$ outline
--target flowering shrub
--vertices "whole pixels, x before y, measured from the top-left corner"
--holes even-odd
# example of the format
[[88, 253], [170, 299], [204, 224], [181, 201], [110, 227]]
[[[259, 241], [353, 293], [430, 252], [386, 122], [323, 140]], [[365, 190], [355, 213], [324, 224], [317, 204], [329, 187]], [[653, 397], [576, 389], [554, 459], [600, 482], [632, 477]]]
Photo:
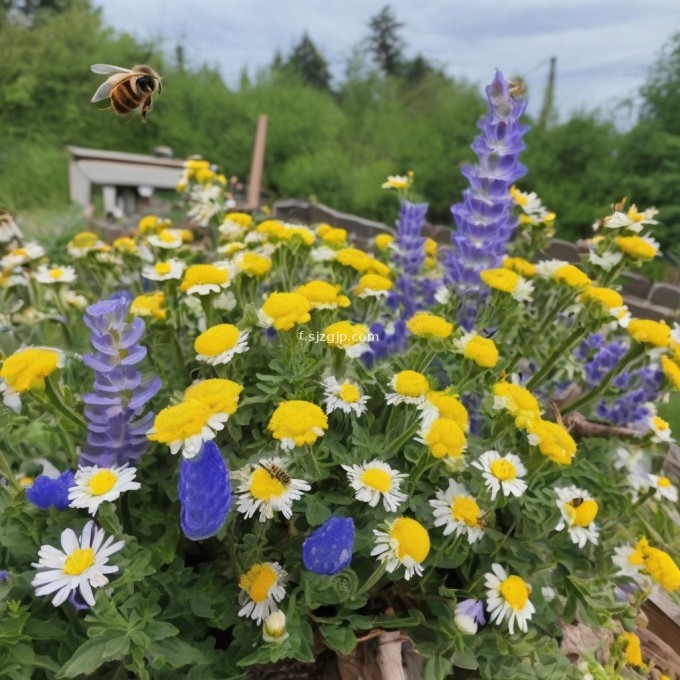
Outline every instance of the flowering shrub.
[[[1, 502], [0, 663], [6, 678], [122, 677], [128, 670], [142, 678], [240, 678], [256, 665], [292, 659], [312, 663], [324, 648], [350, 656], [362, 639], [395, 629], [412, 640], [425, 661], [424, 678], [446, 678], [455, 666], [475, 670], [484, 678], [612, 677], [625, 666], [644, 677], [653, 669], [635, 632], [637, 610], [656, 588], [677, 594], [680, 584], [670, 510], [678, 491], [660, 469], [672, 434], [654, 406], [680, 384], [680, 328], [631, 317], [615, 287], [618, 272], [656, 255], [653, 213], [619, 205], [600, 222], [581, 266], [534, 257], [557, 219], [538, 200], [511, 185], [524, 171], [517, 161], [525, 129], [516, 121], [523, 110], [499, 73], [489, 89], [490, 108], [475, 146], [481, 165], [466, 171], [472, 188], [452, 211], [459, 227], [453, 245], [436, 243], [420, 235], [427, 205], [409, 202], [414, 175], [390, 177], [383, 187], [400, 195], [397, 235], [379, 234], [373, 244], [356, 244], [342, 228], [293, 224], [227, 211], [223, 178], [205, 163], [190, 161], [180, 187], [193, 228], [179, 229], [156, 217], [144, 217], [135, 233], [107, 244], [91, 233], [80, 234], [52, 258], [14, 229], [3, 232], [2, 282], [3, 314]], [[558, 651], [564, 626], [576, 621], [616, 631], [611, 648], [585, 651], [579, 668]], [[636, 410], [614, 408], [636, 384], [646, 399]]]

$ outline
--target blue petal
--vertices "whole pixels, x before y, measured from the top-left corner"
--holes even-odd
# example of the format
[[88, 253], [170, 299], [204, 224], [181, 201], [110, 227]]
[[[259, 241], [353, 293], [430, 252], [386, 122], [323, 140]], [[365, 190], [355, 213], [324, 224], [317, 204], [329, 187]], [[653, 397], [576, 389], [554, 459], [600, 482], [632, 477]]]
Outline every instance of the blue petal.
[[35, 480], [32, 486], [26, 490], [26, 498], [35, 506], [43, 510], [47, 510], [50, 506], [54, 506], [57, 510], [62, 511], [69, 507], [68, 490], [74, 483], [74, 477], [71, 471], [67, 470], [57, 479], [51, 479], [43, 475], [39, 475]]
[[331, 517], [308, 537], [303, 544], [302, 549], [303, 562], [306, 568], [314, 573], [324, 575], [333, 575], [343, 570], [351, 563], [354, 539], [354, 524], [352, 518]]

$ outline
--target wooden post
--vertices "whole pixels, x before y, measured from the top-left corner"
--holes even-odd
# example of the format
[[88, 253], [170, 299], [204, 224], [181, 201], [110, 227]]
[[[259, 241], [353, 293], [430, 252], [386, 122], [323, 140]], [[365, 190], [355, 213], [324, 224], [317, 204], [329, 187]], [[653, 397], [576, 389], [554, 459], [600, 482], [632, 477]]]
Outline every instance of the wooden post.
[[252, 157], [247, 196], [247, 209], [254, 210], [259, 206], [262, 177], [264, 161], [267, 127], [267, 115], [261, 113], [258, 118]]

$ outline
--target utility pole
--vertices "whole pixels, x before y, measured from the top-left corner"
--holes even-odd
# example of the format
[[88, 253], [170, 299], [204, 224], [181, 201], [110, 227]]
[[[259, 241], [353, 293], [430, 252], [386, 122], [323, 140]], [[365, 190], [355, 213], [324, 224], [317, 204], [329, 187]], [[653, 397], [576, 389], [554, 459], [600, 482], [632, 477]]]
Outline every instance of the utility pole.
[[538, 126], [544, 129], [551, 125], [554, 121], [555, 116], [554, 107], [555, 84], [556, 76], [556, 66], [557, 58], [553, 56], [550, 61], [548, 81], [539, 118]]

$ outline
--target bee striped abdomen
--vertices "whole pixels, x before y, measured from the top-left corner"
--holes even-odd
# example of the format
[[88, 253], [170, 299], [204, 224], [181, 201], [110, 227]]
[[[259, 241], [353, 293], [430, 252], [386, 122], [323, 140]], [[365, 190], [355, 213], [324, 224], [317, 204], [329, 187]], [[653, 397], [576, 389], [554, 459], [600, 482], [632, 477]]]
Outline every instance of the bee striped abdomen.
[[126, 114], [139, 107], [142, 102], [133, 85], [130, 79], [119, 84], [111, 93], [111, 101], [114, 111], [119, 114]]

